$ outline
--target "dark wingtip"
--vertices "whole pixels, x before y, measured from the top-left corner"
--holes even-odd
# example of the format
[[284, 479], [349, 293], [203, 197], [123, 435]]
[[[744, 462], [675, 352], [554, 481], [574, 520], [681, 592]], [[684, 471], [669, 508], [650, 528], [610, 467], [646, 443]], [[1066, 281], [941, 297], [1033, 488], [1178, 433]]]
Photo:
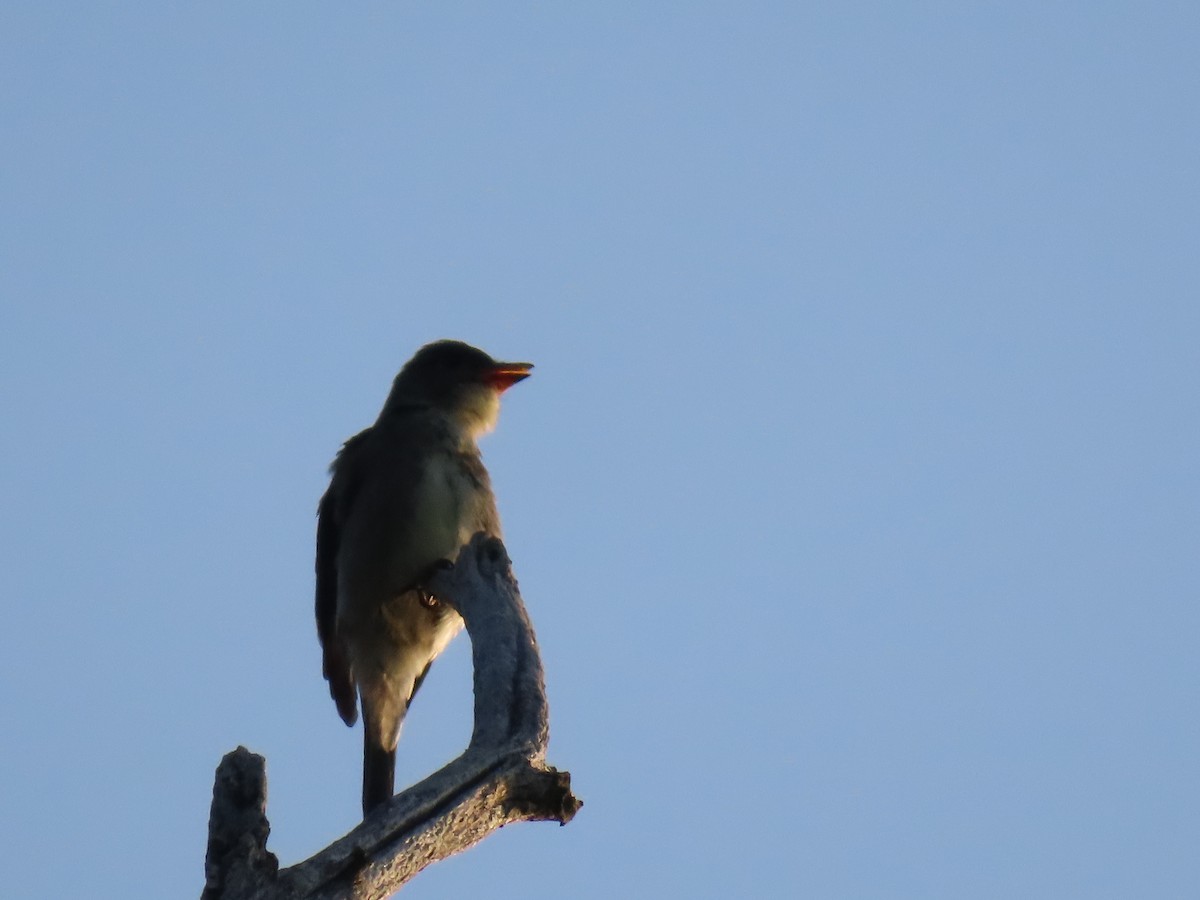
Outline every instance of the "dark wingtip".
[[352, 727], [357, 723], [358, 715], [356, 700], [353, 689], [351, 688], [348, 696], [345, 695], [339, 696], [331, 684], [331, 695], [335, 702], [339, 715], [346, 725]]
[[357, 722], [358, 716], [356, 690], [354, 680], [336, 644], [332, 642], [324, 646], [323, 663], [323, 674], [329, 685], [330, 694], [336, 705], [339, 715], [347, 726], [352, 726]]

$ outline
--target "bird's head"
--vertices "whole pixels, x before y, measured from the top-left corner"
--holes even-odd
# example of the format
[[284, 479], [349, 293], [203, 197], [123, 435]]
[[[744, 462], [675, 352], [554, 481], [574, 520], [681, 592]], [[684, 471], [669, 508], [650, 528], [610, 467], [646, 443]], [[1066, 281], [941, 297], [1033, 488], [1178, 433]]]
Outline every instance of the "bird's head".
[[460, 341], [442, 340], [424, 346], [406, 363], [397, 376], [385, 408], [410, 404], [429, 405], [453, 418], [467, 434], [475, 438], [493, 429], [498, 418], [500, 393], [531, 374], [532, 364], [523, 362], [499, 362], [483, 351]]

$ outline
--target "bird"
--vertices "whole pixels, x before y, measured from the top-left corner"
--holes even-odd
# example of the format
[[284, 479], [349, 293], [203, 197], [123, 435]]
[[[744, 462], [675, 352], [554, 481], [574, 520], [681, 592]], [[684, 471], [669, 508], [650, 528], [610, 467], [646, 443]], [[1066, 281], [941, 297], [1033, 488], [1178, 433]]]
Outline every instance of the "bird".
[[362, 803], [364, 818], [394, 794], [396, 746], [407, 710], [435, 660], [464, 625], [459, 614], [423, 586], [430, 575], [454, 559], [478, 531], [502, 539], [501, 525], [491, 484], [476, 441], [496, 426], [502, 392], [531, 375], [531, 362], [499, 362], [481, 350], [457, 340], [440, 340], [421, 347], [399, 372], [375, 423], [344, 442], [330, 468], [330, 484], [319, 502], [316, 541], [315, 615], [323, 659], [323, 673], [341, 719], [350, 727], [357, 723], [357, 700], [361, 703], [364, 737]]

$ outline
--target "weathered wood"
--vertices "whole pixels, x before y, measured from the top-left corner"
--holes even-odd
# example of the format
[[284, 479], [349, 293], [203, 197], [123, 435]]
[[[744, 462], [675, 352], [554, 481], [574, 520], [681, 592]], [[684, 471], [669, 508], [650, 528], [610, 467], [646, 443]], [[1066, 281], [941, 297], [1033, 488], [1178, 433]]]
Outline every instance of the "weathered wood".
[[389, 896], [429, 864], [467, 849], [503, 825], [521, 821], [554, 820], [566, 825], [583, 803], [570, 792], [570, 776], [544, 764], [549, 728], [543, 672], [534, 634], [502, 542], [480, 534], [463, 551], [455, 565], [437, 573], [426, 587], [462, 614], [472, 643], [475, 702], [474, 727], [470, 745], [459, 758], [400, 794], [343, 837], [309, 859], [281, 871], [267, 847], [265, 760], [241, 748], [225, 756], [218, 770], [212, 809], [204, 900], [372, 900]]
[[266, 800], [265, 759], [240, 746], [224, 756], [217, 770], [209, 821], [209, 835], [205, 867], [206, 883], [201, 900], [215, 900], [222, 897], [251, 896], [256, 885], [274, 878], [278, 870], [277, 858], [265, 848], [270, 828], [265, 812]]

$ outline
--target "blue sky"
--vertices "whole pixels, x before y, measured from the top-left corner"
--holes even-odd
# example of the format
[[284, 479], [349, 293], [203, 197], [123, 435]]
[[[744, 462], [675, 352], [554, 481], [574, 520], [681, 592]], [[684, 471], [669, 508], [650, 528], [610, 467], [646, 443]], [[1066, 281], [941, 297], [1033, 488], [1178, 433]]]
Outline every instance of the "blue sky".
[[[507, 396], [499, 430], [485, 442], [513, 560], [544, 651], [552, 710], [551, 762], [571, 771], [586, 806], [571, 826], [517, 825], [417, 878], [406, 898], [491, 893], [582, 897], [1194, 898], [1199, 881], [1200, 495], [1196, 347], [1200, 324], [1200, 14], [1194, 4], [288, 4], [9, 4], [0, 11], [0, 89], [6, 138], [0, 150], [0, 491], [5, 500], [0, 857], [13, 896], [163, 897], [199, 894], [213, 767], [239, 742], [268, 757], [272, 847], [286, 865], [313, 853], [357, 823], [360, 735], [340, 724], [323, 684], [311, 610], [314, 511], [339, 442], [373, 420], [396, 370], [422, 342], [454, 336], [538, 368]], [[411, 783], [459, 752], [470, 733], [469, 646], [460, 638], [423, 686], [400, 747], [399, 780]]]

